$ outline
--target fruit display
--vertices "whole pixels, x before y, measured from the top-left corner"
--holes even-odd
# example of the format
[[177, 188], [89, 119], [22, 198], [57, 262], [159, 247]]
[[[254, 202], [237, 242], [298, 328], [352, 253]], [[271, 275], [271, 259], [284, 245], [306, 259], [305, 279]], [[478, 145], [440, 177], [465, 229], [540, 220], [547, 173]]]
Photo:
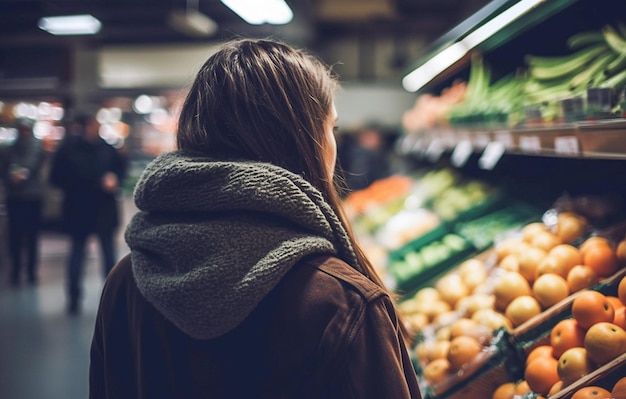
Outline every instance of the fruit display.
[[[552, 323], [559, 322], [565, 305], [584, 292], [600, 293], [594, 290], [602, 287], [619, 273], [626, 260], [623, 253], [618, 256], [617, 250], [626, 239], [590, 234], [593, 230], [584, 217], [571, 212], [561, 212], [550, 223], [532, 222], [511, 231], [486, 251], [473, 255], [400, 302], [399, 309], [409, 327], [419, 332], [414, 348], [416, 366], [423, 385], [439, 395], [471, 376], [479, 367], [490, 367], [496, 372], [495, 357], [499, 359], [498, 367], [503, 368], [502, 364], [511, 353], [501, 354], [489, 339], [502, 332], [513, 345], [524, 340], [533, 339]], [[569, 367], [561, 366], [563, 378], [559, 374], [559, 357], [567, 352], [565, 359], [581, 359], [583, 351], [570, 347], [573, 341], [583, 347], [586, 330], [581, 326], [571, 327], [575, 319], [569, 318], [553, 329], [553, 342], [534, 351], [529, 360], [542, 352], [550, 354], [550, 358], [544, 356], [532, 366], [523, 385], [514, 385], [519, 395], [525, 386], [528, 392], [546, 392], [557, 382], [564, 384], [572, 379], [571, 375], [592, 371], [592, 363]], [[447, 358], [453, 339], [460, 335], [468, 336], [482, 344], [482, 349], [466, 364], [460, 365]], [[626, 307], [613, 305], [620, 310], [609, 321], [619, 328], [626, 322]], [[604, 325], [595, 326], [590, 337], [598, 334], [595, 330]], [[473, 340], [468, 350], [477, 348]], [[599, 318], [602, 312], [591, 312]], [[624, 234], [623, 226], [616, 230]], [[609, 323], [607, 315], [601, 321]], [[515, 373], [499, 371], [503, 375]], [[608, 301], [620, 300], [617, 296]], [[614, 347], [611, 352], [619, 353]]]
[[[513, 399], [512, 388], [523, 383], [535, 397], [566, 399], [596, 397], [610, 399], [620, 397], [614, 395], [624, 388], [624, 373], [626, 369], [626, 331], [619, 324], [623, 323], [621, 316], [617, 316], [617, 310], [625, 309], [626, 291], [626, 273], [622, 273], [604, 292], [585, 290], [573, 298], [571, 305], [571, 316], [560, 321], [550, 330], [548, 334], [529, 350], [525, 358], [522, 379], [504, 382], [496, 388], [492, 394], [493, 399]], [[617, 380], [609, 376], [617, 376]]]

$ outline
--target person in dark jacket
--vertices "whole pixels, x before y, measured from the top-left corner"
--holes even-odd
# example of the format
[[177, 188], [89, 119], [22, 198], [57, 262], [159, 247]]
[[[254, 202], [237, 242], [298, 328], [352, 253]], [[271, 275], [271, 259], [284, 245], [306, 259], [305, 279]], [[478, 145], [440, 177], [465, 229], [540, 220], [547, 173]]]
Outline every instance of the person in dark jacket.
[[45, 155], [43, 147], [39, 139], [35, 138], [33, 134], [33, 121], [25, 118], [20, 118], [15, 121], [18, 132], [16, 140], [6, 151], [5, 162], [3, 169], [3, 179], [5, 183], [8, 226], [9, 250], [11, 261], [10, 283], [14, 286], [19, 286], [22, 272], [25, 268], [29, 284], [36, 284], [39, 258], [39, 237], [42, 225], [42, 201], [44, 192], [41, 171]]
[[68, 310], [71, 315], [80, 312], [81, 285], [87, 241], [91, 235], [96, 234], [99, 240], [102, 256], [104, 277], [106, 277], [117, 261], [115, 239], [116, 231], [119, 226], [119, 214], [118, 195], [120, 191], [120, 185], [126, 174], [126, 162], [120, 152], [103, 140], [99, 135], [99, 124], [93, 115], [81, 114], [72, 122], [70, 132], [61, 143], [53, 156], [49, 179], [51, 183], [63, 190], [63, 228], [71, 236], [71, 249], [67, 268]]
[[90, 368], [90, 399], [222, 398], [362, 398], [421, 398], [416, 376], [408, 354], [403, 326], [390, 296], [352, 234], [341, 207], [335, 173], [336, 144], [333, 132], [337, 117], [333, 99], [338, 83], [326, 66], [303, 51], [273, 40], [241, 40], [227, 43], [204, 63], [191, 86], [178, 121], [177, 150], [161, 154], [146, 167], [135, 188], [135, 202], [139, 210], [126, 228], [125, 237], [131, 252], [115, 266], [104, 285], [92, 340]]

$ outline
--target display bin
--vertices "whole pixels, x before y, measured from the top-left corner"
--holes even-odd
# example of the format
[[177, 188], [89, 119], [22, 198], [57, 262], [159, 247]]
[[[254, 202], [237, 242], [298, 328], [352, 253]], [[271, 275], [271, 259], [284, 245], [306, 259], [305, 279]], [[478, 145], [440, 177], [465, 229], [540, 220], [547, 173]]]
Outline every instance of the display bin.
[[611, 392], [613, 387], [617, 381], [626, 376], [626, 354], [622, 354], [622, 355], [581, 378], [550, 397], [550, 399], [569, 399], [573, 396], [575, 392], [584, 387], [589, 386], [599, 386]]
[[[466, 240], [452, 232], [447, 224], [442, 224], [431, 231], [408, 243], [398, 250], [389, 253], [389, 269], [395, 281], [394, 291], [402, 297], [406, 297], [450, 269], [462, 260], [475, 253], [476, 249]], [[455, 245], [448, 245], [444, 250], [448, 252], [434, 261], [429, 261], [424, 255], [428, 248], [435, 248], [440, 243], [444, 243], [452, 236], [454, 236]], [[412, 267], [402, 271], [400, 262], [408, 263], [407, 258], [419, 253], [420, 258], [418, 262], [422, 262], [419, 267]]]
[[518, 380], [523, 373], [523, 368], [519, 368], [523, 361], [511, 345], [509, 332], [503, 328], [496, 331], [487, 349], [459, 372], [451, 375], [438, 384], [429, 385], [422, 381], [420, 365], [414, 361], [424, 399], [456, 399], [479, 398], [490, 398], [494, 390], [500, 385], [511, 380]]
[[467, 240], [476, 248], [481, 251], [491, 247], [498, 236], [504, 233], [521, 227], [529, 223], [540, 221], [541, 217], [544, 212], [527, 204], [516, 201], [512, 201], [505, 206], [494, 210], [494, 211], [475, 218], [459, 222], [454, 225], [453, 231]]

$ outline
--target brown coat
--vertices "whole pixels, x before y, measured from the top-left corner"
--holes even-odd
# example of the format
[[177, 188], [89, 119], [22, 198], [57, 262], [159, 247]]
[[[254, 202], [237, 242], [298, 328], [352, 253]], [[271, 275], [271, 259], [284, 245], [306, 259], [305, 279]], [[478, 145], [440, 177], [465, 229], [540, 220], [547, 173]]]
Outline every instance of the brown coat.
[[234, 330], [216, 339], [198, 341], [188, 336], [163, 317], [140, 293], [133, 278], [130, 257], [126, 256], [111, 272], [105, 285], [97, 318], [91, 351], [90, 382], [90, 399], [124, 399], [263, 398], [354, 398], [371, 399], [421, 398], [414, 370], [399, 334], [395, 311], [389, 298], [381, 289], [341, 260], [333, 257], [320, 257], [298, 263], [246, 320]]

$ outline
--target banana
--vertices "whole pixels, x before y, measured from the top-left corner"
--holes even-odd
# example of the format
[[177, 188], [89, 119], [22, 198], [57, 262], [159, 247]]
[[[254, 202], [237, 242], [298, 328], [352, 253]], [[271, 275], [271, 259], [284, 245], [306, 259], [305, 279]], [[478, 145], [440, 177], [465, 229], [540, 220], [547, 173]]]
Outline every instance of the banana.
[[626, 54], [621, 54], [606, 66], [604, 73], [607, 76], [611, 76], [620, 71], [624, 69], [626, 69]]
[[626, 69], [614, 75], [600, 84], [599, 87], [604, 88], [609, 88], [618, 89], [626, 85]]
[[571, 54], [564, 56], [546, 57], [527, 55], [526, 60], [530, 67], [530, 73], [532, 77], [542, 80], [547, 80], [562, 77], [573, 73], [586, 66], [591, 60], [608, 50], [606, 44], [590, 46]]
[[595, 44], [603, 43], [605, 40], [604, 35], [599, 31], [585, 31], [578, 33], [574, 34], [567, 39], [567, 44], [570, 49], [578, 49], [588, 45]]
[[609, 47], [614, 51], [620, 54], [626, 54], [626, 41], [611, 25], [606, 25], [602, 30], [605, 40]]
[[570, 88], [575, 89], [581, 87], [586, 87], [590, 84], [595, 83], [594, 80], [598, 76], [604, 76], [604, 69], [610, 62], [615, 60], [616, 56], [614, 53], [610, 52], [602, 55], [597, 58], [585, 68], [571, 78], [570, 83]]
[[568, 79], [556, 84], [552, 82], [548, 84], [544, 82], [533, 79], [529, 79], [524, 86], [524, 92], [527, 102], [532, 103], [543, 103], [558, 100], [569, 97], [580, 92], [580, 90], [571, 90]]

